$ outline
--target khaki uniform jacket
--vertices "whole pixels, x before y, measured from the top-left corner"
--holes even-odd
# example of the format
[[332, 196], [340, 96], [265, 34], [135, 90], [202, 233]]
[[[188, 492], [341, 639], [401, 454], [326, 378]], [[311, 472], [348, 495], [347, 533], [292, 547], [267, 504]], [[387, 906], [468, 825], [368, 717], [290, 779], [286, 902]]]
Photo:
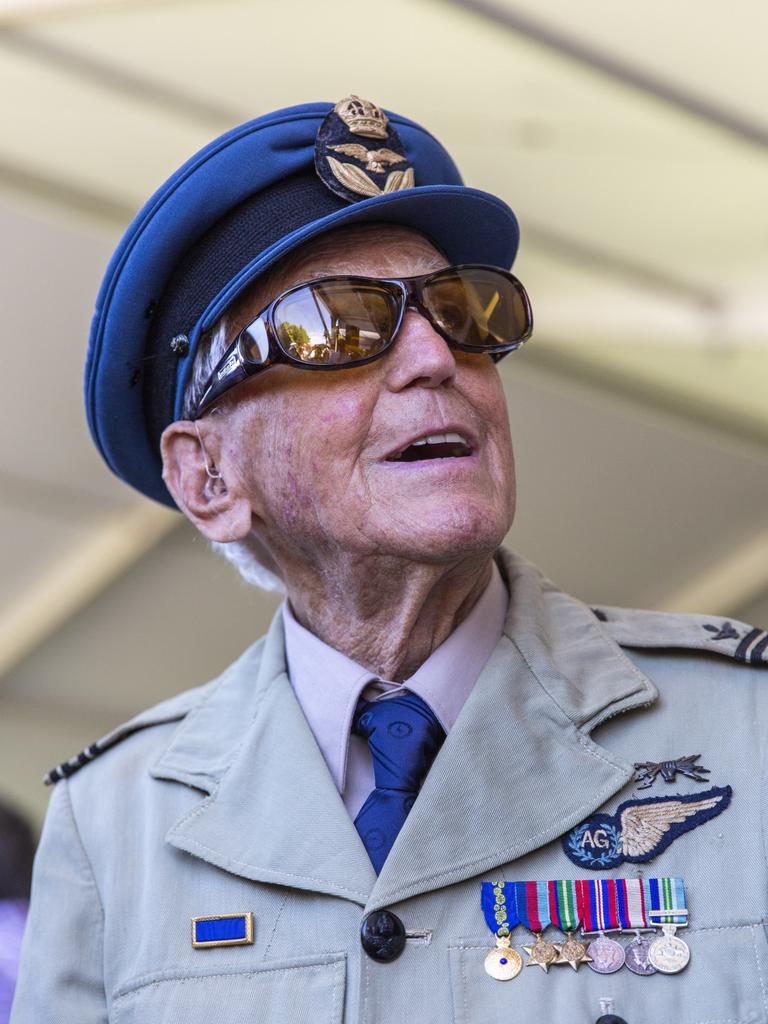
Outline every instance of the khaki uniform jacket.
[[[281, 620], [216, 681], [145, 712], [103, 741], [104, 753], [55, 788], [37, 859], [32, 904], [12, 1024], [353, 1024], [544, 1022], [548, 1024], [593, 1024], [606, 996], [629, 1024], [751, 1024], [768, 1021], [768, 892], [765, 809], [766, 704], [765, 634], [720, 619], [591, 608], [560, 592], [522, 560], [501, 551], [499, 561], [512, 595], [505, 632], [441, 750], [378, 878], [293, 694], [286, 672]], [[722, 814], [681, 835], [648, 864], [622, 864], [608, 876], [683, 876], [690, 914], [691, 965], [676, 976], [599, 975], [586, 967], [524, 968], [514, 982], [494, 982], [483, 970], [484, 957], [493, 944], [480, 908], [480, 881], [598, 877], [567, 859], [560, 838], [598, 809], [612, 814], [625, 799], [703, 792], [711, 786], [733, 786], [733, 800]], [[249, 912], [256, 919], [253, 945], [195, 950], [190, 937], [191, 917]], [[359, 935], [364, 916], [381, 907], [400, 916], [408, 933], [405, 951], [394, 963], [377, 963], [362, 951]], [[638, 794], [632, 763], [678, 758], [696, 752], [712, 774], [706, 784], [682, 776]], [[521, 926], [513, 934], [518, 948], [531, 939]]]

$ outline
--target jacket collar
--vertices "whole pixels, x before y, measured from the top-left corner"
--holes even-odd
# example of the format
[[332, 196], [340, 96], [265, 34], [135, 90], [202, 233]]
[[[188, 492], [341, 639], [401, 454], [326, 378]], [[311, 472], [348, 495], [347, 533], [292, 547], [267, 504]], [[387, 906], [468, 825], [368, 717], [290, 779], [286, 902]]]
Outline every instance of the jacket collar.
[[525, 561], [503, 551], [499, 563], [511, 589], [510, 611], [502, 638], [439, 753], [416, 802], [378, 878], [375, 874], [286, 677], [282, 620], [277, 615], [266, 638], [243, 655], [184, 722], [152, 772], [156, 779], [179, 780], [209, 795], [172, 827], [167, 842], [244, 878], [341, 896], [373, 909], [486, 872], [552, 841], [603, 804], [632, 778], [632, 764], [592, 742], [588, 732], [609, 716], [653, 702], [657, 691], [604, 632], [588, 607], [560, 592]]

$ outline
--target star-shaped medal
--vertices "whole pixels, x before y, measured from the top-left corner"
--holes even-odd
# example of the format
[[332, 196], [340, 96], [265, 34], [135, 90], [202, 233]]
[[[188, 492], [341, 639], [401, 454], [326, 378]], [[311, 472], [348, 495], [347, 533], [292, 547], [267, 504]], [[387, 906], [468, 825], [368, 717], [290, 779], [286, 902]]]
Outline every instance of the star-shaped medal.
[[560, 956], [554, 963], [561, 964], [568, 964], [576, 971], [582, 963], [589, 963], [592, 959], [588, 954], [588, 945], [581, 942], [574, 938], [572, 933], [568, 931], [566, 941], [560, 945]]
[[540, 966], [545, 972], [548, 972], [550, 965], [557, 962], [561, 952], [561, 948], [556, 944], [548, 942], [538, 933], [534, 944], [522, 946], [524, 950], [527, 953], [529, 958], [526, 966], [531, 966], [535, 965]]

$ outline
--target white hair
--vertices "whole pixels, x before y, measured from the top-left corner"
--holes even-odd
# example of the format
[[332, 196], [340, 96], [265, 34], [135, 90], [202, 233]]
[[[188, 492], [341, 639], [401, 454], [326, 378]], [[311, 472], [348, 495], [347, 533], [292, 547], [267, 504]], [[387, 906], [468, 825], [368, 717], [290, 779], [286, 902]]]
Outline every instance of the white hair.
[[[345, 261], [345, 246], [351, 241], [375, 232], [377, 253], [393, 258], [401, 253], [404, 231], [412, 238], [419, 233], [403, 226], [393, 225], [359, 225], [341, 228], [321, 236], [287, 256], [244, 290], [208, 333], [200, 338], [194, 357], [192, 370], [184, 394], [182, 418], [192, 419], [198, 403], [216, 366], [221, 359], [236, 329], [242, 329], [257, 306], [254, 300], [269, 294], [276, 295], [285, 288], [287, 279], [301, 280], [302, 265], [319, 255], [333, 260], [337, 273], [354, 273], [356, 269], [352, 262]], [[252, 530], [245, 539], [225, 543], [211, 542], [212, 549], [227, 559], [237, 570], [244, 581], [268, 591], [286, 592], [284, 582], [277, 574], [263, 564], [264, 547]], [[443, 268], [445, 262], [430, 242], [434, 258], [427, 252], [419, 253], [421, 271]], [[220, 406], [226, 409], [226, 395]], [[309, 272], [306, 277], [318, 276]]]

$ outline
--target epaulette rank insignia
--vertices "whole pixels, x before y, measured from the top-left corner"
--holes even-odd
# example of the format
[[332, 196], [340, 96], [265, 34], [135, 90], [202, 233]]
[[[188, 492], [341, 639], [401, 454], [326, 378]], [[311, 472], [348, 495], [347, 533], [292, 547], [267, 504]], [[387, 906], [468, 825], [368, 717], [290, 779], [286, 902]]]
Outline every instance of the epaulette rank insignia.
[[746, 626], [740, 622], [738, 630], [729, 620], [717, 625], [710, 623], [705, 623], [702, 628], [711, 634], [710, 641], [730, 641], [733, 646], [733, 658], [749, 664], [768, 664], [768, 631], [757, 628]]
[[43, 778], [44, 785], [52, 785], [72, 775], [80, 768], [97, 757], [111, 744], [103, 745], [104, 739], [90, 745], [73, 757], [50, 770]]
[[613, 607], [601, 607], [591, 609], [610, 636], [621, 646], [643, 648], [695, 649], [722, 655], [752, 666], [768, 666], [768, 631], [738, 621], [700, 615], [668, 613]]
[[154, 726], [172, 723], [180, 720], [199, 702], [203, 693], [210, 688], [211, 684], [194, 689], [172, 698], [144, 711], [118, 726], [73, 757], [51, 769], [43, 778], [44, 785], [52, 785], [68, 778], [84, 766], [127, 738], [144, 729]]

